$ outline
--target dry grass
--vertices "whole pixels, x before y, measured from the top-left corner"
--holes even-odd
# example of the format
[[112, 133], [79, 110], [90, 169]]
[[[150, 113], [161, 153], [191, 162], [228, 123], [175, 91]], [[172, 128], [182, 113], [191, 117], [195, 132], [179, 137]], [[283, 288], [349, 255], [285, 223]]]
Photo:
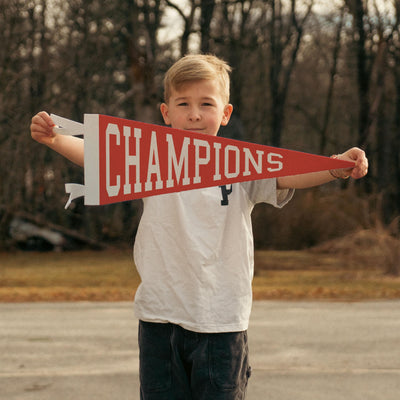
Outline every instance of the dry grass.
[[7, 253], [0, 253], [0, 301], [10, 301], [14, 302], [29, 301], [107, 301], [132, 300], [136, 289], [139, 283], [139, 277], [133, 266], [131, 252], [127, 251], [84, 251], [82, 252], [52, 253], [31, 253], [27, 252]]
[[[301, 251], [257, 251], [255, 258], [255, 275], [253, 287], [254, 299], [309, 299], [347, 301], [400, 298], [400, 278], [387, 275], [391, 271], [396, 270], [399, 259], [399, 242], [381, 232], [371, 231], [361, 231], [342, 239], [329, 242], [314, 249]], [[132, 300], [140, 279], [133, 265], [131, 250], [94, 252], [90, 251], [63, 253], [0, 253], [0, 301], [5, 302], [40, 301], [109, 301]]]
[[[253, 291], [255, 299], [317, 299], [350, 301], [379, 299], [400, 298], [400, 278], [390, 278], [375, 266], [371, 267], [356, 263], [355, 261], [320, 253], [315, 254], [309, 251], [297, 252], [274, 253], [273, 257], [265, 251], [262, 257], [269, 257], [276, 263], [272, 269], [256, 267], [256, 277]], [[281, 258], [283, 267], [278, 267]], [[297, 266], [290, 264], [297, 261]]]
[[378, 230], [362, 230], [339, 239], [329, 241], [310, 250], [286, 252], [257, 252], [255, 257], [256, 265], [256, 276], [254, 288], [254, 297], [262, 299], [321, 299], [354, 301], [359, 300], [386, 299], [400, 298], [400, 242], [392, 237], [386, 232]]

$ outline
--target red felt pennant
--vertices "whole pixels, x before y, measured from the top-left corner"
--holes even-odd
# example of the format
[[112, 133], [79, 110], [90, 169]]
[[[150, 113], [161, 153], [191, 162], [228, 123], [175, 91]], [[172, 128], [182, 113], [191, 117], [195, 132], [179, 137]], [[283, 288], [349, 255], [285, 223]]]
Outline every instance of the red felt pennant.
[[[101, 115], [87, 115], [85, 119], [85, 153], [92, 150], [86, 148], [86, 142], [98, 141], [97, 145], [99, 153], [98, 180], [98, 201], [94, 204], [107, 204], [161, 194], [207, 187], [224, 185], [236, 182], [300, 174], [324, 170], [353, 167], [353, 163], [305, 153], [190, 132], [166, 127]], [[87, 122], [91, 126], [90, 137], [86, 133]]]
[[237, 182], [301, 174], [326, 170], [353, 167], [355, 163], [306, 153], [180, 130], [167, 127], [96, 114], [86, 114], [84, 124], [85, 156], [85, 187], [80, 189], [78, 195], [76, 184], [66, 188], [71, 194], [70, 200], [84, 194], [85, 204], [92, 205], [108, 204], [162, 194], [200, 188], [225, 185]]

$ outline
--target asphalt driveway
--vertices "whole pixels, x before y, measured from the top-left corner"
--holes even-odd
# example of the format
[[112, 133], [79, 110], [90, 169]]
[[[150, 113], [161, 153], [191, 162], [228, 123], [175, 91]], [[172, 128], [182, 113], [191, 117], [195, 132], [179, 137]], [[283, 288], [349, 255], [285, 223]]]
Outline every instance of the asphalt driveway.
[[[400, 396], [400, 301], [349, 303], [307, 302], [268, 302], [254, 302], [249, 334], [251, 362], [253, 371], [248, 390], [248, 400], [398, 400]], [[132, 303], [32, 303], [14, 304], [2, 303], [0, 307], [0, 400], [106, 400], [138, 400], [138, 365], [137, 322], [134, 317]]]

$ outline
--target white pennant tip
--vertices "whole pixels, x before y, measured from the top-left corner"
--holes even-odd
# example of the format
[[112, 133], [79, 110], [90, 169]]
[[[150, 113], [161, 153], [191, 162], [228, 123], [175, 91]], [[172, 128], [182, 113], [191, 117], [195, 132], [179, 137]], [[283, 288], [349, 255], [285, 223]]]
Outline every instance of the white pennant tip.
[[72, 136], [75, 134], [67, 129], [56, 126], [54, 127], [53, 128], [53, 132], [58, 134]]
[[85, 186], [80, 184], [76, 184], [70, 183], [65, 185], [66, 194], [67, 193], [71, 194], [70, 195], [67, 202], [65, 206], [65, 210], [69, 207], [73, 200], [80, 197], [85, 196]]
[[70, 136], [83, 135], [84, 133], [84, 124], [64, 118], [54, 114], [51, 114], [50, 116], [56, 125], [53, 129], [54, 132], [57, 133], [65, 135], [72, 135]]

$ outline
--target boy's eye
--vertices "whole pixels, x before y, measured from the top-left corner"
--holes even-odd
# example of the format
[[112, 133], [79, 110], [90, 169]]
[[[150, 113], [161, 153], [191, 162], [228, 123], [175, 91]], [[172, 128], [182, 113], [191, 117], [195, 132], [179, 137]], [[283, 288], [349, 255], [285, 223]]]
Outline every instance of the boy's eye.
[[185, 102], [180, 102], [182, 103], [178, 103], [178, 106], [186, 106], [189, 104]]
[[203, 103], [203, 106], [213, 106], [213, 104], [211, 103]]

